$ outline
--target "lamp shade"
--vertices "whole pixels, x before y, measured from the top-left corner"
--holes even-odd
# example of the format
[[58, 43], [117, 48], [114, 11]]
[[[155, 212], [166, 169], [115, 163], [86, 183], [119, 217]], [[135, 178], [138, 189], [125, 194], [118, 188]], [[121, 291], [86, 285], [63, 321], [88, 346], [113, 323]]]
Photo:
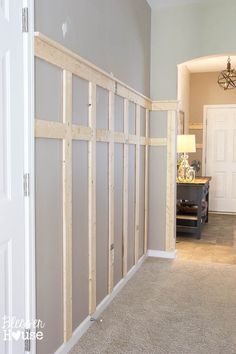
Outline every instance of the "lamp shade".
[[180, 153], [189, 153], [196, 152], [196, 148], [195, 135], [177, 135], [177, 152]]

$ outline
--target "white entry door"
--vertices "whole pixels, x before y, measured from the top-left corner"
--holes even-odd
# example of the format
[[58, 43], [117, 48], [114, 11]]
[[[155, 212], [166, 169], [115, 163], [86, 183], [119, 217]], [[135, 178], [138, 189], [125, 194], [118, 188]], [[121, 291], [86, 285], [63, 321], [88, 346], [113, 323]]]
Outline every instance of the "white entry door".
[[24, 341], [22, 337], [23, 330], [14, 322], [8, 324], [7, 319], [14, 321], [16, 319], [21, 320], [25, 320], [25, 220], [23, 183], [24, 165], [24, 82], [23, 59], [23, 39], [21, 15], [22, 9], [22, 1], [16, 0], [2, 0], [0, 3], [0, 354], [20, 354], [24, 353]]
[[210, 211], [227, 212], [236, 212], [236, 106], [219, 106], [217, 107], [207, 107], [206, 112], [206, 176], [212, 176], [212, 180], [210, 184]]

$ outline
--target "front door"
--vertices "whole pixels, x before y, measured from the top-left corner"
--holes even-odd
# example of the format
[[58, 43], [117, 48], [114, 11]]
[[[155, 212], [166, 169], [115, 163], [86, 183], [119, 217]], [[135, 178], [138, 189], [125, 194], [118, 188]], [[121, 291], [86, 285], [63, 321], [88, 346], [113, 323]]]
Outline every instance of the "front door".
[[220, 212], [236, 212], [236, 106], [219, 106], [217, 107], [207, 107], [206, 112], [206, 176], [212, 176], [212, 179], [210, 189], [210, 210]]
[[22, 1], [18, 0], [2, 0], [0, 3], [0, 354], [24, 354], [23, 323], [15, 322], [25, 320], [25, 220], [23, 181], [24, 167], [24, 82], [23, 59], [23, 44], [22, 21], [21, 15], [22, 11]]

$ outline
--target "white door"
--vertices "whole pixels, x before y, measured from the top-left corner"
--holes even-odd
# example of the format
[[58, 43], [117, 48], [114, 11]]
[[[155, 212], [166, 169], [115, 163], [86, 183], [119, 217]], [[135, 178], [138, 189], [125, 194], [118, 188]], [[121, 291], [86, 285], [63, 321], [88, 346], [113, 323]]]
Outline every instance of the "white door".
[[12, 333], [8, 327], [7, 319], [25, 320], [25, 221], [23, 184], [24, 164], [24, 114], [23, 39], [23, 35], [21, 29], [21, 21], [22, 1], [16, 0], [1, 0], [0, 3], [0, 324], [0, 354], [20, 354], [24, 353], [24, 342], [22, 336], [22, 329], [12, 322]]
[[212, 180], [210, 184], [210, 211], [227, 212], [236, 212], [236, 106], [231, 106], [227, 107], [221, 106], [223, 107], [207, 108], [206, 112], [206, 176], [212, 176]]

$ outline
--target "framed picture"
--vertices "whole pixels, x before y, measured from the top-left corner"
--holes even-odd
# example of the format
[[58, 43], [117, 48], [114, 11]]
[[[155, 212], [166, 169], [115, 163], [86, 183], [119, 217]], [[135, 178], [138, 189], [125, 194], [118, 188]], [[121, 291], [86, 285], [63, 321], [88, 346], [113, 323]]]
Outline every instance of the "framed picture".
[[179, 111], [178, 113], [177, 126], [177, 134], [179, 135], [184, 134], [184, 113], [183, 111]]

